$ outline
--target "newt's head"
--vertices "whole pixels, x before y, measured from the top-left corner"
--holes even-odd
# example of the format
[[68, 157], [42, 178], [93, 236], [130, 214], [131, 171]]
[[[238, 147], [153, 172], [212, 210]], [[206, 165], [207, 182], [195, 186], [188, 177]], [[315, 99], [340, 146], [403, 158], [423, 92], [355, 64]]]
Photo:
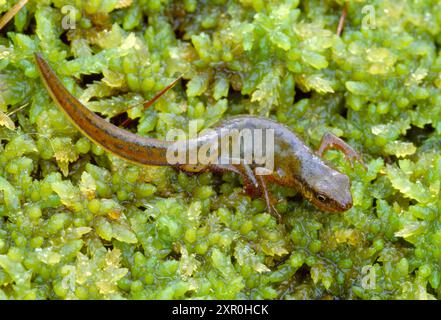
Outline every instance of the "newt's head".
[[303, 188], [301, 188], [301, 192], [305, 198], [318, 208], [324, 211], [333, 212], [343, 212], [351, 208], [353, 203], [350, 187], [350, 181], [348, 176], [330, 167], [321, 161], [312, 161], [306, 164], [306, 168], [302, 168], [302, 174]]

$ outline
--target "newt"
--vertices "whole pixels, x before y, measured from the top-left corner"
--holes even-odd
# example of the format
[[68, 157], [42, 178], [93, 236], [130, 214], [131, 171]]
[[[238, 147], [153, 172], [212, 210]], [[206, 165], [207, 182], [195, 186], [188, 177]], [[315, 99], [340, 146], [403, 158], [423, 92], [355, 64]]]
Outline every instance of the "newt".
[[[268, 175], [256, 174], [257, 168], [255, 164], [242, 162], [235, 164], [198, 163], [194, 165], [183, 163], [170, 164], [167, 160], [167, 150], [173, 142], [138, 135], [114, 125], [89, 110], [67, 90], [50, 66], [37, 52], [35, 57], [42, 80], [50, 95], [59, 107], [79, 130], [91, 140], [113, 154], [133, 163], [144, 165], [167, 166], [171, 165], [189, 174], [209, 171], [217, 173], [233, 172], [242, 176], [245, 192], [253, 197], [263, 197], [270, 212], [280, 220], [280, 216], [275, 208], [275, 201], [268, 190], [268, 183], [274, 183], [297, 190], [304, 198], [321, 210], [329, 212], [343, 212], [351, 208], [353, 203], [348, 176], [334, 169], [321, 159], [323, 152], [331, 147], [343, 151], [347, 159], [352, 160], [356, 159], [361, 160], [357, 152], [339, 138], [329, 133], [323, 136], [319, 150], [315, 153], [302, 141], [300, 137], [284, 125], [269, 119], [249, 115], [237, 116], [221, 121], [214, 127], [214, 131], [221, 129], [227, 130], [242, 129], [272, 129], [274, 133], [274, 168]], [[207, 143], [214, 143], [214, 136], [206, 134], [193, 139], [196, 144]]]

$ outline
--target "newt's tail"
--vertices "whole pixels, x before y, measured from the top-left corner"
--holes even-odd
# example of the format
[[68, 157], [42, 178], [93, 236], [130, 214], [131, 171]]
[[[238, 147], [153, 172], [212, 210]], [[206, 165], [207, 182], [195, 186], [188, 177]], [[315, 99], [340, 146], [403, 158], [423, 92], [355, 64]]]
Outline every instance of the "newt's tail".
[[169, 142], [159, 140], [140, 136], [120, 128], [103, 119], [91, 111], [85, 106], [67, 90], [48, 63], [36, 52], [35, 57], [42, 80], [51, 96], [58, 106], [67, 116], [72, 123], [85, 135], [97, 144], [113, 154], [131, 162], [148, 165], [168, 165], [166, 158], [166, 153]]

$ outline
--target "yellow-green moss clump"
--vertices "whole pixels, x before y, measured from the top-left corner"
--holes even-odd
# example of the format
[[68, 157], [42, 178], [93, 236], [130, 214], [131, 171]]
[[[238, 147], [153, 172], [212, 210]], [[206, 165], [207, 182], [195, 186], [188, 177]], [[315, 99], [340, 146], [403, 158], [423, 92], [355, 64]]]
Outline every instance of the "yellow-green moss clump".
[[[0, 284], [0, 299], [179, 299], [190, 298], [247, 299], [316, 299], [333, 297], [346, 299], [441, 298], [441, 152], [441, 6], [438, 0], [414, 1], [350, 1], [347, 21], [342, 38], [335, 35], [343, 1], [183, 0], [107, 0], [85, 1], [63, 0], [30, 1], [0, 33]], [[161, 138], [172, 128], [186, 129], [189, 120], [198, 120], [201, 129], [232, 114], [259, 114], [285, 123], [315, 148], [326, 130], [339, 135], [361, 152], [368, 170], [357, 163], [353, 169], [338, 151], [329, 151], [325, 158], [351, 177], [354, 208], [342, 214], [331, 214], [318, 211], [290, 190], [274, 186], [285, 228], [266, 212], [264, 201], [244, 196], [239, 178], [233, 174], [188, 176], [168, 168], [137, 167], [111, 156], [82, 136], [67, 120], [50, 99], [39, 78], [32, 53], [42, 52], [72, 93], [94, 111], [109, 119], [135, 105], [127, 114], [138, 121], [130, 129], [143, 135]], [[184, 80], [146, 111], [140, 105], [182, 73]], [[6, 12], [16, 1], [0, 0], [0, 14]], [[62, 22], [75, 24], [75, 29], [64, 30]]]

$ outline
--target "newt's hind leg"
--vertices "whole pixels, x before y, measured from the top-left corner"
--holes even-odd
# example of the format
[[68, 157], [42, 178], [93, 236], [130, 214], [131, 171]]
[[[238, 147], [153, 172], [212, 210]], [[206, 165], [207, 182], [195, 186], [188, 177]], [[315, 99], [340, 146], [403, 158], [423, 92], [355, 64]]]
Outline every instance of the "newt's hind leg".
[[351, 162], [352, 167], [355, 160], [359, 161], [364, 167], [365, 165], [361, 157], [354, 149], [341, 139], [331, 133], [327, 132], [322, 138], [319, 148], [316, 153], [322, 158], [324, 152], [329, 149], [336, 149], [342, 151], [344, 154], [346, 159]]

